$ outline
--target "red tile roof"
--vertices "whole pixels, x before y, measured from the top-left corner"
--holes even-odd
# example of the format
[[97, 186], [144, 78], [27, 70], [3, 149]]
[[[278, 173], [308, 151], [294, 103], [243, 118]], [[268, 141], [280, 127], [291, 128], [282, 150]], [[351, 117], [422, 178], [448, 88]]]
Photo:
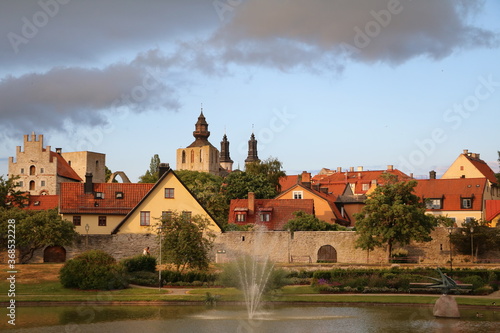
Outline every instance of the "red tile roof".
[[62, 177], [79, 181], [83, 181], [63, 157], [59, 154], [55, 152], [50, 151], [51, 158], [53, 159], [57, 159], [57, 174]]
[[477, 154], [463, 154], [478, 170], [479, 171], [491, 182], [495, 184], [497, 183], [497, 179], [494, 172], [493, 171], [488, 165], [486, 162], [477, 157], [475, 157], [479, 155]]
[[[442, 198], [442, 211], [471, 210], [481, 211], [482, 209], [483, 196], [486, 184], [486, 179], [482, 178], [460, 178], [456, 179], [431, 179], [417, 180], [417, 185], [415, 188], [415, 194], [422, 198], [429, 199], [435, 199]], [[472, 209], [465, 209], [461, 207], [461, 198], [472, 198]]]
[[486, 207], [485, 220], [487, 221], [491, 221], [495, 218], [500, 214], [500, 200], [486, 200], [485, 203]]
[[[131, 183], [97, 183], [93, 184], [94, 193], [84, 194], [84, 183], [60, 183], [60, 193], [61, 198], [60, 203], [60, 212], [63, 214], [109, 214], [126, 215], [131, 209], [135, 207], [138, 203], [155, 184]], [[104, 194], [104, 199], [99, 199], [95, 197], [95, 192], [100, 192]], [[116, 199], [117, 192], [123, 193], [123, 199]]]
[[[262, 225], [266, 226], [268, 230], [283, 230], [283, 226], [291, 219], [295, 217], [293, 213], [297, 211], [303, 211], [308, 214], [314, 214], [314, 199], [255, 199], [255, 205], [254, 212], [250, 213], [248, 210], [248, 199], [232, 199], [230, 205], [228, 223], [241, 225], [252, 224]], [[267, 211], [271, 212], [271, 220], [268, 222], [260, 222], [259, 212]], [[247, 218], [245, 222], [236, 222], [236, 211], [247, 211]]]
[[283, 177], [282, 176], [279, 180], [279, 183], [281, 187], [281, 191], [285, 191], [287, 190], [298, 183], [299, 181], [299, 175], [288, 175]]
[[30, 195], [29, 197], [28, 204], [22, 209], [33, 210], [45, 210], [58, 208], [59, 202], [59, 195]]

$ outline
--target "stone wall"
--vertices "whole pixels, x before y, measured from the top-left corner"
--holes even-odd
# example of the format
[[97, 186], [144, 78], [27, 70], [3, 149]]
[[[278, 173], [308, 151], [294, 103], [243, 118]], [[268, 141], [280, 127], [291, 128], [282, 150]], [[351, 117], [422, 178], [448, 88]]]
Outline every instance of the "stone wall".
[[[323, 245], [330, 245], [336, 253], [336, 262], [341, 263], [364, 264], [383, 264], [387, 262], [385, 248], [379, 248], [369, 253], [369, 258], [366, 251], [354, 248], [356, 233], [350, 231], [328, 232], [296, 232], [292, 234], [284, 231], [265, 231], [263, 232], [227, 232], [218, 235], [214, 244], [212, 258], [215, 262], [221, 263], [230, 261], [235, 257], [245, 254], [260, 257], [269, 257], [273, 262], [288, 263], [316, 263], [318, 259], [318, 252]], [[145, 247], [149, 246], [153, 256], [159, 256], [159, 240], [155, 234], [117, 234], [115, 235], [88, 235], [88, 241], [84, 234], [72, 247], [66, 247], [66, 256], [67, 260], [86, 250], [95, 249], [100, 249], [112, 255], [118, 260], [140, 254]], [[449, 265], [450, 256], [449, 239], [447, 230], [443, 228], [437, 228], [432, 234], [433, 241], [425, 243], [415, 243], [406, 247], [413, 262], [431, 265]], [[470, 255], [458, 255], [455, 251], [452, 255], [454, 264], [464, 264], [470, 261]], [[36, 252], [31, 262], [36, 263], [43, 263], [43, 249]], [[492, 258], [498, 260], [498, 253], [492, 252], [480, 259]]]

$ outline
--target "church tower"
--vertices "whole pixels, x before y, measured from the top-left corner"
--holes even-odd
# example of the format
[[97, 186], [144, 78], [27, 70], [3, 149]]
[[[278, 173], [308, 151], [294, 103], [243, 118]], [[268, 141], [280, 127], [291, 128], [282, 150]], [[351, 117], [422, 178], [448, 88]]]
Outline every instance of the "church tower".
[[229, 146], [229, 142], [225, 133], [221, 142], [220, 160], [220, 164], [222, 168], [230, 172], [232, 171], [233, 161], [230, 157]]
[[248, 142], [248, 156], [245, 160], [246, 165], [248, 163], [256, 162], [260, 161], [257, 154], [257, 141], [255, 138], [254, 133], [252, 133], [251, 136], [250, 140]]
[[215, 175], [219, 175], [220, 164], [219, 161], [219, 152], [208, 140], [210, 133], [208, 130], [208, 124], [203, 113], [202, 109], [195, 126], [195, 131], [193, 131], [193, 136], [195, 137], [195, 141], [185, 148], [177, 149], [176, 160], [176, 170], [189, 170], [203, 172], [207, 172]]

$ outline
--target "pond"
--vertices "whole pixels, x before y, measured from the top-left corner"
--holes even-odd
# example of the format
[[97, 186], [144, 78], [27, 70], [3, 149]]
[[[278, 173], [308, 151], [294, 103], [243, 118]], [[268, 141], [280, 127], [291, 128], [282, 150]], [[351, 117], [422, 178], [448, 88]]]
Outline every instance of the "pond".
[[500, 311], [481, 309], [477, 317], [477, 309], [461, 309], [461, 319], [435, 319], [432, 314], [432, 307], [411, 307], [398, 305], [354, 306], [324, 305], [304, 306], [267, 304], [265, 309], [258, 313], [253, 319], [249, 321], [245, 308], [233, 305], [218, 305], [214, 308], [209, 308], [203, 305], [171, 305], [153, 306], [147, 305], [137, 306], [125, 305], [103, 306], [83, 303], [79, 306], [69, 307], [50, 306], [46, 307], [17, 307], [16, 326], [8, 325], [5, 319], [0, 324], [0, 330], [12, 332], [96, 332], [100, 333], [111, 332], [203, 332], [209, 333], [216, 332], [271, 332], [275, 333], [332, 332], [441, 332], [445, 333], [464, 332], [498, 332], [500, 325]]

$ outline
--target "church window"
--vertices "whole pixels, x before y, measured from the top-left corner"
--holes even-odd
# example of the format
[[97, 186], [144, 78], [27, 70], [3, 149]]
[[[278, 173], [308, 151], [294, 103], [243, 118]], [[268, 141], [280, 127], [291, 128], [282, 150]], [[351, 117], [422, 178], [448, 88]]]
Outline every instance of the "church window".
[[35, 181], [30, 181], [29, 186], [29, 190], [35, 190]]
[[194, 150], [191, 150], [191, 155], [190, 153], [191, 157], [190, 159], [192, 164], [193, 162], [194, 164], [194, 158], [195, 158], [194, 154]]
[[140, 225], [143, 226], [149, 226], [150, 224], [150, 211], [141, 211], [140, 214]]
[[200, 150], [199, 161], [202, 162], [203, 162], [202, 158], [203, 154], [203, 152], [201, 148]]
[[165, 188], [165, 198], [174, 198], [174, 188]]
[[182, 152], [182, 162], [183, 164], [186, 163], [186, 154], [184, 150]]
[[36, 167], [33, 165], [31, 166], [30, 167], [30, 175], [35, 175], [36, 171]]

